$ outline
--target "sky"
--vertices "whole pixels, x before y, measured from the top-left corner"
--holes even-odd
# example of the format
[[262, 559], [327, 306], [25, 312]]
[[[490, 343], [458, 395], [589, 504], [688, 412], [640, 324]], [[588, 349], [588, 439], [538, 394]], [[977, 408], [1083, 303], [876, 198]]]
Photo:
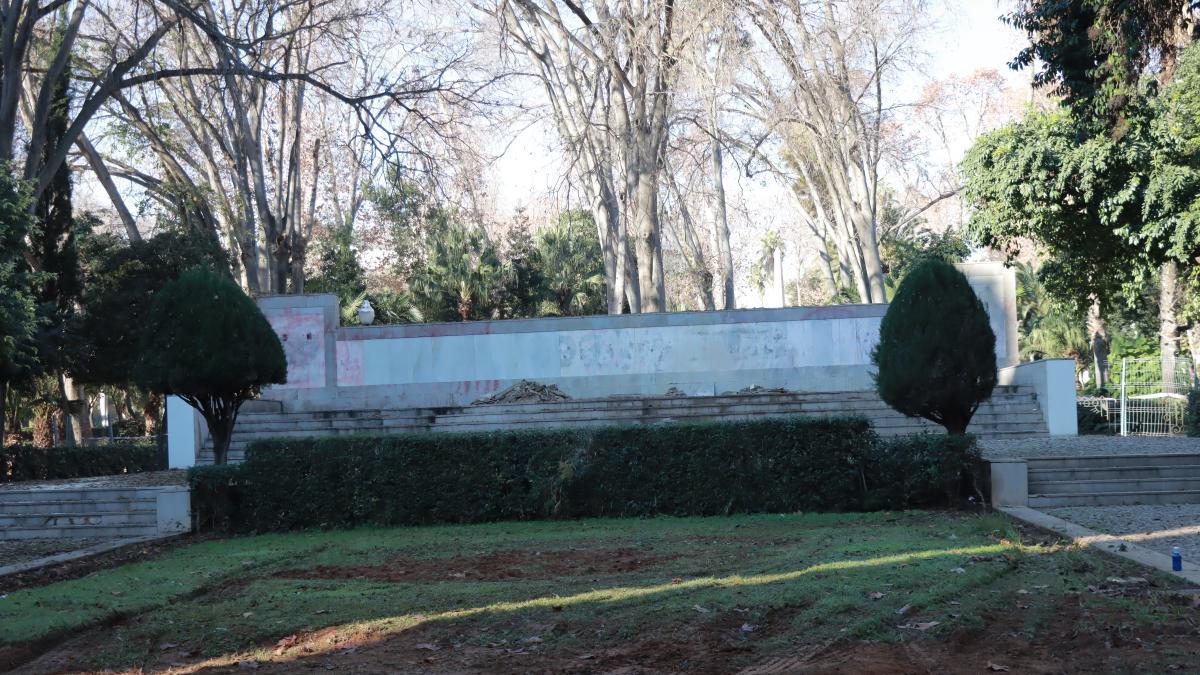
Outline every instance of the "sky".
[[[1028, 86], [1029, 74], [1010, 71], [1007, 65], [1025, 43], [1023, 34], [999, 20], [1015, 0], [930, 0], [933, 28], [925, 63], [901, 80], [900, 87], [921, 91], [929, 82], [953, 76], [968, 76], [982, 69], [994, 69], [1004, 74], [1016, 92]], [[497, 216], [503, 219], [524, 208], [537, 223], [539, 215], [553, 214], [564, 208], [586, 207], [581, 194], [572, 194], [568, 203], [563, 179], [564, 165], [552, 123], [546, 122], [526, 127], [514, 136], [492, 140], [491, 154], [499, 157], [488, 172]], [[771, 230], [783, 232], [796, 231], [790, 197], [781, 183], [766, 177], [747, 178], [726, 164], [726, 188], [730, 193], [730, 204], [739, 199], [745, 216], [731, 224], [739, 298], [745, 298], [748, 306], [764, 301], [750, 285], [746, 261], [756, 258], [762, 237]], [[816, 256], [802, 243], [785, 248], [785, 279], [791, 281], [816, 262]]]
[[[1008, 71], [1007, 63], [1024, 44], [1023, 35], [999, 20], [1013, 0], [933, 0], [931, 4], [935, 26], [924, 73], [911, 73], [912, 87], [921, 87], [930, 80], [941, 79], [954, 75], [968, 75], [982, 69], [998, 69], [1010, 76], [1015, 86], [1026, 86], [1027, 74]], [[548, 203], [558, 206], [564, 197], [556, 192], [562, 187], [563, 167], [552, 124], [534, 124], [511, 138], [498, 138], [493, 141], [492, 154], [502, 156], [491, 168], [491, 183], [495, 191], [497, 212], [503, 216], [522, 208], [535, 210]]]

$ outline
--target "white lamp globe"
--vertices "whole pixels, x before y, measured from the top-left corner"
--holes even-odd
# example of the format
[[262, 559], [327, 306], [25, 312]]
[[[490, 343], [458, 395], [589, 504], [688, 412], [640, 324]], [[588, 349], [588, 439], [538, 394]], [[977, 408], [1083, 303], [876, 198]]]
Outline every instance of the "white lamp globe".
[[368, 300], [364, 300], [357, 312], [357, 317], [360, 324], [365, 326], [371, 324], [375, 317], [375, 311]]

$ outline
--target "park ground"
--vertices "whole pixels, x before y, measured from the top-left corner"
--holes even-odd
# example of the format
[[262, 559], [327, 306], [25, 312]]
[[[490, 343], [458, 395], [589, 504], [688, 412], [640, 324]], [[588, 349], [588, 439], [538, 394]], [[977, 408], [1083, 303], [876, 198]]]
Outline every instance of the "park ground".
[[114, 556], [114, 566], [84, 565], [0, 583], [0, 671], [19, 666], [19, 672], [132, 671], [221, 672], [317, 670], [351, 672], [845, 672], [1191, 672], [1200, 661], [1200, 608], [1173, 578], [1073, 547], [1051, 535], [1020, 529], [1000, 515], [911, 512], [893, 513], [596, 520], [357, 530], [195, 540]]

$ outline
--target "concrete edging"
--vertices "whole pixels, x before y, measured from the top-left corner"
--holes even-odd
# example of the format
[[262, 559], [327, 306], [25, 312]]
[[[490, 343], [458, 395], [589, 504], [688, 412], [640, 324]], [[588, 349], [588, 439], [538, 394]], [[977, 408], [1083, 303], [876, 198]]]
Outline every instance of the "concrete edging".
[[57, 554], [34, 560], [0, 567], [0, 577], [26, 572], [47, 566], [71, 561], [96, 555], [127, 546], [167, 539], [185, 534], [183, 531], [169, 534], [162, 534], [120, 539], [105, 542], [84, 548]]
[[1172, 571], [1171, 557], [1124, 540], [1115, 535], [1104, 534], [1028, 507], [999, 507], [1000, 511], [1022, 522], [1071, 538], [1076, 544], [1087, 547], [1102, 553], [1126, 559], [1144, 566], [1179, 577], [1195, 584], [1200, 584], [1200, 565], [1185, 561], [1181, 572]]

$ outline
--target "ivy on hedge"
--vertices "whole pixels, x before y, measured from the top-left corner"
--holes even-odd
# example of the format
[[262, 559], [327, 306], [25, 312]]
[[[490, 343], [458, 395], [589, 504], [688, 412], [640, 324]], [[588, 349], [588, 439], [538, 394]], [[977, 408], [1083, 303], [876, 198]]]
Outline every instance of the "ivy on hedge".
[[686, 515], [768, 512], [872, 510], [943, 504], [970, 489], [981, 458], [972, 438], [927, 435], [880, 440], [863, 418], [772, 418], [763, 420], [576, 429], [267, 439], [251, 444], [241, 465], [197, 467], [190, 471], [193, 510], [201, 527], [244, 531], [539, 519], [559, 517]]
[[1200, 437], [1200, 387], [1193, 387], [1189, 393], [1188, 397], [1187, 408], [1185, 415], [1185, 433], [1190, 437]]
[[158, 469], [156, 446], [153, 442], [123, 442], [77, 447], [57, 446], [45, 448], [19, 444], [0, 448], [0, 483], [35, 480], [46, 480], [111, 475], [149, 471]]

